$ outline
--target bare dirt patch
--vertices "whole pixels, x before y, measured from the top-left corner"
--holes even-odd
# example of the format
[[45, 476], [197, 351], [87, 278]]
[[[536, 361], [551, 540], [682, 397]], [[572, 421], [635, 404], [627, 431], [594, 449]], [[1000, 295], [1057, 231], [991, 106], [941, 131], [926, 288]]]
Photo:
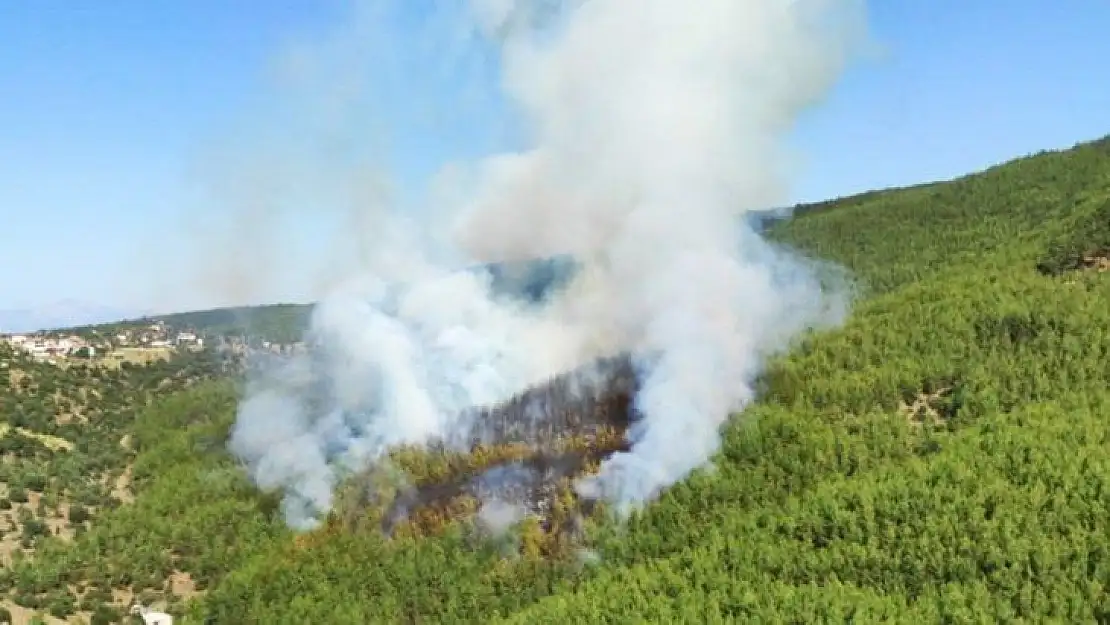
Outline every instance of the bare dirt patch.
[[170, 591], [174, 596], [186, 601], [201, 595], [202, 591], [198, 590], [195, 582], [189, 573], [175, 570], [169, 577]]
[[[30, 625], [37, 616], [40, 621], [49, 625], [65, 625], [68, 623], [88, 623], [88, 618], [81, 620], [73, 619], [69, 621], [56, 618], [43, 611], [29, 609], [16, 605], [12, 600], [2, 600], [0, 605], [8, 610], [13, 617], [9, 625]], [[0, 625], [4, 625], [4, 621], [0, 621]]]
[[0, 517], [0, 529], [4, 530], [4, 535], [0, 542], [0, 562], [6, 567], [10, 567], [14, 559], [14, 554], [23, 551], [21, 545], [20, 538], [15, 521], [9, 518]]
[[10, 367], [9, 378], [10, 386], [13, 391], [18, 392], [23, 386], [21, 383], [26, 379], [29, 383], [31, 377], [28, 373], [21, 369]]
[[1065, 282], [1070, 285], [1079, 285], [1085, 282], [1083, 279], [1084, 274], [1102, 274], [1110, 271], [1110, 252], [1101, 252], [1103, 253], [1090, 254], [1084, 255], [1075, 270], [1069, 276], [1065, 278]]
[[941, 407], [945, 400], [953, 391], [953, 387], [942, 387], [928, 393], [920, 392], [912, 402], [900, 401], [899, 411], [907, 418], [911, 425], [922, 426], [926, 423], [939, 424], [944, 423], [947, 419], [941, 412]]
[[[108, 472], [102, 475], [99, 479], [101, 485], [109, 489], [112, 497], [125, 504], [133, 503], [134, 499], [134, 495], [131, 488], [133, 467], [129, 463], [122, 473], [117, 475], [112, 472]], [[125, 436], [120, 442], [121, 446], [130, 445], [130, 438]]]
[[133, 466], [128, 464], [123, 473], [114, 480], [111, 495], [123, 503], [130, 503], [134, 501], [134, 496], [131, 489]]
[[1110, 271], [1110, 252], [1086, 255], [1082, 258], [1081, 268], [1095, 271], [1100, 273]]

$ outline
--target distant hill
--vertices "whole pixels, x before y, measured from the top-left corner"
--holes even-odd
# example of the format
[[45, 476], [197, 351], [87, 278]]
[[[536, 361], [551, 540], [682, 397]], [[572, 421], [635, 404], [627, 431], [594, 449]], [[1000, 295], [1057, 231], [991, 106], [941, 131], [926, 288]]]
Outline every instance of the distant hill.
[[145, 318], [154, 321], [161, 321], [172, 327], [193, 329], [204, 335], [251, 337], [278, 343], [292, 343], [300, 340], [307, 328], [312, 309], [312, 304], [282, 303], [278, 304], [222, 308], [160, 315]]
[[[212, 336], [237, 337], [250, 337], [278, 343], [291, 343], [301, 340], [308, 325], [314, 303], [287, 303], [251, 305], [159, 314], [87, 304], [74, 300], [66, 300], [42, 308], [0, 311], [0, 332], [17, 333], [44, 330], [84, 330], [94, 328], [107, 330], [160, 321], [174, 328], [189, 329]], [[470, 271], [485, 271], [489, 273], [494, 292], [533, 301], [541, 300], [553, 290], [566, 283], [577, 267], [573, 259], [565, 255], [523, 262], [482, 264], [472, 267]], [[766, 228], [788, 216], [784, 209], [749, 213], [748, 217], [757, 228]]]
[[40, 307], [0, 310], [0, 333], [21, 333], [78, 326], [100, 324], [143, 315], [146, 311], [99, 305], [72, 299], [67, 299]]
[[[161, 321], [172, 327], [192, 329], [202, 334], [229, 337], [249, 337], [279, 343], [289, 343], [300, 341], [308, 327], [314, 304], [308, 303], [282, 303], [261, 305], [233, 307], [146, 316], [138, 319], [126, 321], [121, 325]], [[553, 289], [565, 283], [576, 268], [573, 260], [567, 257], [556, 257], [525, 262], [487, 264], [473, 267], [472, 271], [488, 271], [494, 292], [534, 301], [542, 299]]]

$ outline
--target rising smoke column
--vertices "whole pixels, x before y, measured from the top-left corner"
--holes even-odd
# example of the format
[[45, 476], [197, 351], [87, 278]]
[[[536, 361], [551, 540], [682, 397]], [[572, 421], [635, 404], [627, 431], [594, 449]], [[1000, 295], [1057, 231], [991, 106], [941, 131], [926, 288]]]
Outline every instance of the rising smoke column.
[[[465, 429], [462, 413], [468, 405], [491, 403], [600, 355], [625, 350], [632, 353], [644, 375], [636, 406], [642, 417], [630, 434], [632, 449], [603, 463], [600, 475], [581, 484], [581, 492], [633, 506], [707, 462], [719, 445], [719, 429], [729, 414], [750, 402], [761, 363], [805, 327], [837, 321], [844, 312], [844, 298], [824, 292], [813, 270], [770, 246], [748, 227], [743, 213], [777, 204], [785, 198], [787, 136], [800, 113], [819, 99], [840, 72], [862, 14], [859, 2], [826, 0], [585, 0], [563, 2], [474, 0], [468, 27], [498, 44], [505, 96], [517, 107], [531, 147], [454, 168], [470, 174], [463, 200], [442, 204], [405, 223], [404, 284], [389, 281], [384, 266], [373, 267], [318, 305], [309, 337], [319, 346], [312, 355], [254, 381], [241, 407], [231, 444], [261, 486], [285, 489], [287, 519], [306, 526], [329, 506], [338, 471], [372, 463], [390, 444], [427, 442]], [[572, 284], [543, 306], [497, 295], [483, 272], [453, 272], [462, 263], [515, 261], [572, 253], [582, 265]], [[396, 250], [396, 240], [379, 240], [382, 247]]]
[[[501, 260], [565, 252], [596, 261], [603, 275], [580, 317], [621, 329], [628, 346], [648, 372], [637, 406], [644, 419], [632, 434], [632, 450], [609, 460], [588, 487], [628, 504], [646, 499], [706, 461], [719, 445], [718, 429], [728, 414], [749, 402], [760, 362], [802, 327], [838, 314], [810, 276], [791, 269], [790, 260], [776, 255], [738, 216], [781, 199], [784, 138], [798, 114], [826, 90], [842, 65], [854, 6], [846, 3], [706, 0], [700, 2], [591, 0], [567, 7], [553, 33], [509, 35], [502, 51], [508, 93], [522, 106], [535, 132], [535, 149], [490, 160], [482, 193], [461, 219], [461, 243], [482, 259]], [[485, 2], [486, 23], [502, 27], [522, 15], [521, 3]]]

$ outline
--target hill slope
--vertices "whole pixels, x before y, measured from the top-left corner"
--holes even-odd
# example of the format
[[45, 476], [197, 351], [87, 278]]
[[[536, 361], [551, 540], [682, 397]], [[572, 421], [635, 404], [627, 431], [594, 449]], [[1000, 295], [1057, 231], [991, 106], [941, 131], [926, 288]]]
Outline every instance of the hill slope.
[[1110, 419], [1110, 277], [1099, 260], [1110, 224], [1110, 138], [1066, 150], [1023, 158], [961, 179], [801, 207], [798, 218], [772, 227], [772, 238], [848, 267], [861, 281], [863, 295], [844, 327], [811, 336], [767, 368], [760, 400], [730, 422], [715, 472], [698, 472], [621, 528], [590, 525], [590, 557], [545, 558], [541, 537], [525, 526], [520, 557], [505, 558], [499, 546], [475, 542], [461, 524], [435, 537], [384, 538], [376, 525], [354, 515], [297, 540], [281, 525], [274, 500], [250, 489], [221, 449], [234, 414], [234, 388], [205, 383], [149, 407], [136, 422], [135, 502], [104, 512], [90, 530], [69, 543], [50, 543], [11, 580], [23, 592], [51, 593], [94, 572], [101, 583], [151, 593], [170, 571], [189, 573], [206, 593], [191, 605], [183, 622], [468, 622], [561, 623], [573, 622], [893, 621], [1044, 620], [1110, 620]]
[[150, 318], [154, 321], [161, 321], [172, 327], [192, 329], [204, 335], [213, 336], [248, 336], [274, 342], [287, 344], [299, 341], [307, 328], [312, 309], [311, 304], [273, 304], [271, 305], [224, 308], [161, 315]]
[[[192, 386], [202, 387], [222, 374], [222, 363], [207, 353], [181, 352], [166, 360], [157, 359], [140, 366], [129, 362], [114, 365], [92, 360], [75, 360], [52, 366], [0, 342], [0, 520], [0, 621], [14, 617], [16, 622], [36, 608], [60, 618], [80, 611], [87, 617], [112, 615], [113, 593], [120, 597], [131, 591], [131, 580], [111, 577], [111, 566], [98, 559], [81, 560], [73, 555], [103, 528], [112, 528], [116, 515], [131, 511], [132, 485], [141, 478], [135, 471], [136, 415], [157, 399]], [[143, 568], [134, 559], [127, 564], [129, 573]], [[50, 568], [61, 561], [61, 569]]]
[[519, 623], [622, 619], [682, 620], [783, 619], [805, 622], [886, 617], [907, 622], [1056, 618], [1071, 621], [1110, 618], [1110, 541], [1110, 467], [1103, 455], [1109, 438], [1110, 312], [1105, 305], [1110, 279], [1097, 271], [1054, 279], [1037, 273], [1038, 264], [1065, 240], [1075, 255], [1098, 253], [1104, 243], [1090, 224], [1110, 224], [1110, 139], [1067, 150], [1023, 159], [948, 183], [875, 193], [800, 211], [803, 215], [774, 229], [774, 237], [850, 267], [871, 292], [845, 327], [808, 341], [768, 371], [765, 398], [734, 425], [718, 472], [675, 489], [605, 550], [605, 568], [573, 590], [556, 593], [507, 619]]

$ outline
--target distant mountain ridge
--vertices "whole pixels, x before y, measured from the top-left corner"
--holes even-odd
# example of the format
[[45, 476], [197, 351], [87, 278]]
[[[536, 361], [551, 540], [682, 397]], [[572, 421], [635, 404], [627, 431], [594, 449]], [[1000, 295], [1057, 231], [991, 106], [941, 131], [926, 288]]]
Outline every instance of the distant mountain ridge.
[[130, 318], [143, 317], [147, 311], [109, 306], [86, 302], [74, 299], [64, 299], [44, 306], [0, 310], [0, 333], [22, 333], [107, 323]]
[[[144, 320], [161, 321], [177, 326], [186, 326], [216, 334], [257, 334], [278, 342], [298, 340], [306, 328], [313, 304], [270, 303], [165, 313], [100, 305], [73, 299], [65, 299], [40, 307], [0, 310], [0, 333], [23, 333], [131, 322]], [[495, 292], [538, 301], [568, 281], [577, 268], [575, 261], [566, 255], [556, 257], [509, 263], [492, 263], [475, 266], [471, 270], [488, 271]], [[792, 206], [758, 211], [749, 211], [746, 217], [756, 229], [763, 230], [791, 216]]]

